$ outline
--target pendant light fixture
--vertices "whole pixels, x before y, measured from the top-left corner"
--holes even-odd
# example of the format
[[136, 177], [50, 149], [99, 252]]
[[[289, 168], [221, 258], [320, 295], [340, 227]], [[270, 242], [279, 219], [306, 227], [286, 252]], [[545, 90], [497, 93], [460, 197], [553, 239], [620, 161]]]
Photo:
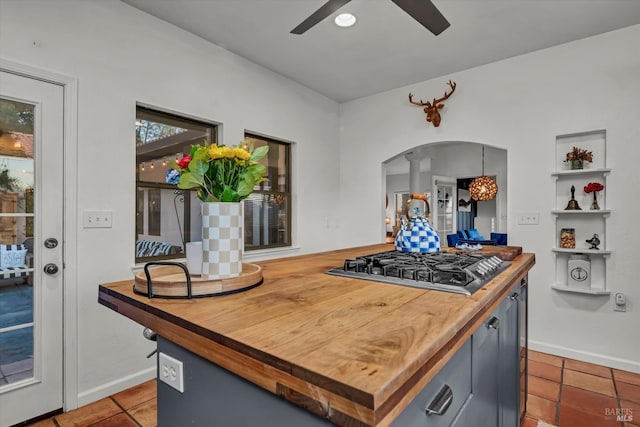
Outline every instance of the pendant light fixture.
[[469, 192], [472, 199], [478, 201], [485, 201], [494, 199], [497, 193], [498, 188], [495, 179], [484, 175], [484, 161], [485, 163], [484, 155], [485, 147], [483, 144], [482, 149], [482, 175], [474, 179], [469, 186]]

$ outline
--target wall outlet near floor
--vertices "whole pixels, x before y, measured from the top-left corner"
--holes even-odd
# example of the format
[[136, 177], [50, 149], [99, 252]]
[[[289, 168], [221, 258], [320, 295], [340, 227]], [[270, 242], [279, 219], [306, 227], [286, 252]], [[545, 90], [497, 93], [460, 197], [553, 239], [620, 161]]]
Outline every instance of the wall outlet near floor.
[[620, 292], [619, 292], [615, 294], [614, 303], [614, 311], [619, 311], [623, 312], [626, 311], [626, 303], [627, 303], [625, 294]]
[[518, 215], [518, 224], [521, 225], [538, 225], [539, 223], [539, 212], [520, 212]]
[[158, 376], [160, 380], [182, 393], [184, 392], [183, 363], [176, 359], [161, 352], [159, 352], [158, 365]]
[[112, 228], [112, 210], [84, 210], [82, 217], [83, 224], [83, 228]]

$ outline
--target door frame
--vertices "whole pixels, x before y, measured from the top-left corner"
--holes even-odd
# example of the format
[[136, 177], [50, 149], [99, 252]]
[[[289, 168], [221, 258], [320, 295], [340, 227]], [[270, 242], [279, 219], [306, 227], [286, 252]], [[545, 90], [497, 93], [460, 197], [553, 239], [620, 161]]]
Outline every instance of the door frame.
[[77, 203], [77, 138], [78, 116], [77, 109], [78, 99], [78, 79], [0, 58], [0, 69], [9, 73], [62, 86], [63, 90], [63, 224], [63, 306], [63, 387], [62, 394], [64, 412], [74, 409], [78, 406], [77, 333], [78, 320], [77, 315]]

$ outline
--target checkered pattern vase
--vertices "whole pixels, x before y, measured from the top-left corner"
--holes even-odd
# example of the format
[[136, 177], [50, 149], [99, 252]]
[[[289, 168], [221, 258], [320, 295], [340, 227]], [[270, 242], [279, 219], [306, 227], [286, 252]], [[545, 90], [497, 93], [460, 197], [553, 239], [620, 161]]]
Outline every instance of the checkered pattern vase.
[[209, 203], [202, 203], [202, 250], [203, 258], [201, 275], [203, 279], [214, 280], [239, 276], [242, 271], [243, 243], [243, 203], [221, 202], [213, 202]]
[[403, 252], [419, 252], [423, 253], [430, 252], [440, 252], [440, 239], [433, 227], [422, 217], [412, 217], [412, 224], [409, 228], [403, 220], [403, 227], [397, 234], [395, 242], [396, 249]]

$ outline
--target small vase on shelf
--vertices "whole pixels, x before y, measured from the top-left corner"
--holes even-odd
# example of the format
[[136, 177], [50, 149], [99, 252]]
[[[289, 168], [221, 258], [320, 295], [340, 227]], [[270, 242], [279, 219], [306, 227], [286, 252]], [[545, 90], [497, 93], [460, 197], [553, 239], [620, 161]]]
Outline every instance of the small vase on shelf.
[[585, 194], [586, 193], [593, 193], [593, 201], [590, 207], [591, 210], [598, 210], [601, 208], [600, 207], [597, 201], [597, 194], [598, 192], [603, 190], [605, 186], [597, 182], [590, 182], [589, 184], [584, 187]]
[[597, 193], [595, 190], [593, 193], [593, 201], [590, 207], [591, 210], [599, 210], [600, 208], [600, 207], [597, 201]]
[[571, 160], [571, 168], [572, 170], [576, 170], [583, 169], [583, 164], [584, 166], [583, 160]]

